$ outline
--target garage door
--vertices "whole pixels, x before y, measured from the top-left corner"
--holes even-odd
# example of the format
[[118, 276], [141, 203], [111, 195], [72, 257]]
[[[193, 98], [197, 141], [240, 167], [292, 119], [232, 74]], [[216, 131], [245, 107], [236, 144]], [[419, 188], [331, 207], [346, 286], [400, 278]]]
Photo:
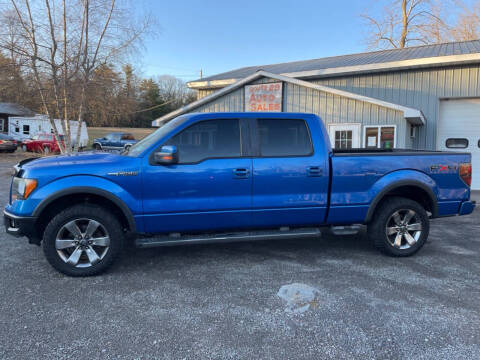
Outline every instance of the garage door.
[[440, 105], [440, 111], [439, 124], [437, 132], [437, 150], [462, 151], [472, 153], [472, 165], [473, 169], [472, 182], [472, 189], [480, 190], [480, 98], [478, 99], [465, 99], [441, 100]]

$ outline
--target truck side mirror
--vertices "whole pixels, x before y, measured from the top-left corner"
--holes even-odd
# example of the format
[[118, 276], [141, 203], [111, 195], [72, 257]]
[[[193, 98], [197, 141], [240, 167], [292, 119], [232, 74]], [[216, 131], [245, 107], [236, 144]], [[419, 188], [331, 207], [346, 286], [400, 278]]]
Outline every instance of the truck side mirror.
[[178, 154], [177, 147], [173, 145], [164, 145], [166, 146], [162, 146], [160, 150], [155, 152], [154, 155], [154, 161], [156, 164], [160, 164], [165, 165], [174, 164], [178, 163]]

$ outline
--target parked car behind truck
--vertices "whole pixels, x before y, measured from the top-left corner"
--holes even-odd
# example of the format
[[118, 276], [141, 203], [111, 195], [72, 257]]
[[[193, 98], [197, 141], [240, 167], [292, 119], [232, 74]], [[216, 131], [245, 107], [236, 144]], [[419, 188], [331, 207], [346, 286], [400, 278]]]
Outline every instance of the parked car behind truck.
[[0, 152], [7, 152], [12, 153], [16, 151], [18, 144], [17, 146], [17, 141], [12, 137], [5, 134], [0, 134]]
[[428, 236], [431, 218], [471, 214], [476, 203], [470, 201], [471, 159], [469, 153], [361, 149], [348, 151], [333, 151], [323, 123], [317, 115], [296, 113], [204, 113], [183, 115], [168, 123], [121, 154], [95, 152], [23, 161], [18, 164], [12, 182], [10, 200], [5, 209], [5, 226], [8, 233], [19, 236], [26, 235], [33, 244], [42, 244], [46, 259], [58, 270], [73, 277], [97, 274], [107, 269], [119, 254], [127, 238], [133, 237], [136, 245], [142, 247], [165, 246], [213, 242], [295, 238], [319, 236], [321, 227], [356, 224], [367, 224], [369, 237], [377, 248], [392, 256], [410, 256], [422, 248]]
[[[35, 152], [39, 152], [43, 153], [47, 155], [51, 153], [60, 153], [60, 148], [58, 143], [54, 135], [49, 133], [42, 133], [34, 136], [32, 139], [24, 140], [22, 146], [23, 151]], [[59, 135], [60, 141], [62, 142], [62, 146], [65, 146], [64, 135]]]
[[121, 151], [129, 148], [137, 142], [134, 137], [131, 133], [118, 132], [110, 133], [103, 137], [94, 139], [92, 146], [95, 150], [105, 150], [110, 151], [112, 150], [117, 151]]

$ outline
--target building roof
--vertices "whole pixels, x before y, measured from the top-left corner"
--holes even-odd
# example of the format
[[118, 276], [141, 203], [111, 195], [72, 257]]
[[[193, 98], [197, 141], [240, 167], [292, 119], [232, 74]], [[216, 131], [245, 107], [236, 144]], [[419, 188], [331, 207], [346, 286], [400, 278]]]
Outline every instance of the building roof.
[[251, 82], [260, 78], [265, 77], [309, 88], [352, 99], [370, 103], [379, 106], [403, 112], [405, 119], [415, 125], [425, 125], [425, 120], [423, 114], [419, 110], [380, 100], [357, 94], [356, 94], [322, 85], [313, 83], [283, 75], [275, 74], [260, 70], [228, 86], [194, 102], [152, 121], [152, 126], [160, 126], [172, 119], [176, 117], [193, 111], [203, 105], [227, 94]]
[[0, 101], [0, 113], [5, 114], [7, 114], [13, 116], [31, 116], [35, 114], [34, 112], [27, 108], [21, 105], [14, 103], [1, 103]]
[[303, 78], [342, 74], [352, 72], [363, 72], [383, 70], [391, 70], [406, 67], [454, 64], [466, 62], [480, 62], [480, 40], [447, 43], [378, 51], [292, 62], [245, 67], [189, 82], [188, 85], [192, 88], [205, 88], [222, 87], [232, 83], [236, 80], [246, 77], [260, 70], [266, 71], [271, 73], [280, 74], [296, 77]]

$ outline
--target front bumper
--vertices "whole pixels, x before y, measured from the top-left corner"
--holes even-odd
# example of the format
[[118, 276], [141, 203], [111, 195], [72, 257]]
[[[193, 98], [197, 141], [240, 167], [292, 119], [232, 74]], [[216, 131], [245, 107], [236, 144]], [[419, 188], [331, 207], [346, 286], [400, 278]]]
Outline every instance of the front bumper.
[[462, 202], [461, 207], [460, 205], [459, 215], [466, 215], [470, 214], [474, 211], [476, 204], [476, 202], [474, 201], [464, 201], [466, 202]]
[[35, 224], [37, 219], [36, 217], [25, 217], [19, 216], [12, 214], [5, 210], [4, 211], [4, 224], [6, 232], [11, 235], [18, 237], [24, 236], [28, 237], [30, 243], [40, 244], [40, 240], [37, 233]]

